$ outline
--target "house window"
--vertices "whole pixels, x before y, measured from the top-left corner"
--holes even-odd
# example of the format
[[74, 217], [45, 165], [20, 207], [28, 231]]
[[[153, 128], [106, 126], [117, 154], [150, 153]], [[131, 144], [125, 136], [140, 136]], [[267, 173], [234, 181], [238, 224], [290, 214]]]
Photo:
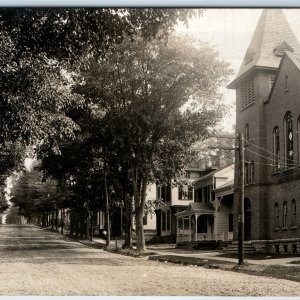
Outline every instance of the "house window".
[[179, 200], [192, 200], [193, 198], [193, 187], [186, 184], [180, 184], [178, 188], [179, 196]]
[[165, 231], [166, 229], [166, 213], [164, 210], [162, 213], [162, 231]]
[[202, 188], [198, 188], [200, 189], [196, 189], [194, 192], [195, 202], [202, 202]]
[[296, 206], [296, 202], [294, 198], [292, 201], [292, 205], [291, 209], [292, 213], [292, 226], [297, 226], [297, 219]]
[[246, 124], [245, 129], [245, 143], [246, 145], [249, 144], [249, 124]]
[[172, 201], [171, 200], [171, 185], [165, 185], [157, 184], [157, 199], [161, 199], [164, 203]]
[[273, 131], [273, 147], [274, 165], [274, 172], [276, 172], [280, 167], [280, 143], [279, 132], [279, 128], [277, 127], [275, 127]]
[[242, 109], [248, 106], [253, 103], [254, 103], [255, 99], [254, 88], [254, 81], [252, 78], [251, 80], [245, 83], [241, 88], [241, 109]]
[[286, 156], [287, 164], [286, 162], [287, 167], [289, 167], [293, 166], [293, 122], [292, 115], [289, 111], [286, 115], [285, 120], [285, 130], [286, 136], [285, 134], [286, 150]]
[[279, 228], [279, 207], [277, 201], [275, 204], [275, 228]]
[[147, 220], [148, 222], [147, 218], [148, 220], [147, 216], [148, 217], [146, 213], [143, 218], [143, 225], [147, 225]]
[[287, 216], [288, 218], [287, 213], [287, 203], [288, 202], [284, 201], [283, 206], [283, 228], [287, 228]]
[[170, 230], [170, 226], [171, 220], [170, 210], [168, 210], [167, 213], [167, 230]]
[[288, 83], [288, 77], [286, 74], [285, 79], [285, 91], [288, 91], [289, 90]]

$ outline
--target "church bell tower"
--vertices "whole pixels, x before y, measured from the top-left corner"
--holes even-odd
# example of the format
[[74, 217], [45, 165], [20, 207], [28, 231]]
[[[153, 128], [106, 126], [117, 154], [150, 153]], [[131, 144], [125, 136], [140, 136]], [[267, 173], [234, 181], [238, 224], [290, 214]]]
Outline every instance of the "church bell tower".
[[[244, 202], [245, 208], [244, 214], [245, 218], [245, 240], [255, 240], [266, 239], [266, 205], [268, 190], [266, 168], [261, 167], [266, 163], [264, 157], [259, 155], [259, 149], [266, 149], [266, 132], [267, 116], [265, 112], [265, 106], [281, 59], [285, 51], [296, 52], [300, 52], [300, 46], [285, 17], [282, 9], [264, 9], [261, 15], [247, 50], [236, 78], [230, 84], [227, 88], [236, 90], [236, 133], [243, 133], [246, 145], [255, 145], [256, 150], [251, 152], [249, 146], [249, 151], [245, 151], [245, 198]], [[238, 190], [235, 194], [234, 209], [234, 214], [237, 215], [237, 207], [239, 199]], [[238, 175], [238, 157], [236, 157], [236, 163], [235, 178], [237, 181]], [[235, 226], [234, 238], [237, 239], [237, 222]]]

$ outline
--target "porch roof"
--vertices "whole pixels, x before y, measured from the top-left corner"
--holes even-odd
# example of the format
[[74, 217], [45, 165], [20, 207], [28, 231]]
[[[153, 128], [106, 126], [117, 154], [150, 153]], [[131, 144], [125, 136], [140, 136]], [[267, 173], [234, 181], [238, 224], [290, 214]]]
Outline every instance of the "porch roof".
[[179, 217], [189, 216], [197, 214], [201, 215], [206, 214], [214, 214], [215, 212], [215, 210], [212, 204], [210, 203], [197, 203], [193, 202], [195, 203], [190, 203], [188, 207], [185, 211], [179, 212], [174, 216]]

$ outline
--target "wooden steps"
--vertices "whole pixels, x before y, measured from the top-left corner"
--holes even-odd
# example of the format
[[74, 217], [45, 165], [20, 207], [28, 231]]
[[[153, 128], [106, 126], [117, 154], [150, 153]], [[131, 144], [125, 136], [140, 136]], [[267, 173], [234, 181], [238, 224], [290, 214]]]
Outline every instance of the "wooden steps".
[[[238, 241], [233, 241], [232, 243], [222, 249], [224, 253], [238, 253]], [[244, 253], [256, 253], [256, 251], [254, 247], [252, 246], [251, 241], [245, 241], [244, 244]]]

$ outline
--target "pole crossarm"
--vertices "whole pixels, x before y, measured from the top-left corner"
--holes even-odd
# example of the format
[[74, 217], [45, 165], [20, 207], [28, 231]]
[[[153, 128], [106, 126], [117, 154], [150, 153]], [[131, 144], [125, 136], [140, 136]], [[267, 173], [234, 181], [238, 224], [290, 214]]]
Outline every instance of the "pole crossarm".
[[229, 136], [225, 135], [209, 135], [209, 139], [210, 138], [214, 137], [212, 138], [217, 138], [232, 139], [236, 139], [237, 137], [236, 136], [232, 136], [228, 135]]
[[212, 146], [207, 147], [210, 149], [228, 150], [230, 151], [233, 150], [238, 150], [238, 147], [226, 147]]

